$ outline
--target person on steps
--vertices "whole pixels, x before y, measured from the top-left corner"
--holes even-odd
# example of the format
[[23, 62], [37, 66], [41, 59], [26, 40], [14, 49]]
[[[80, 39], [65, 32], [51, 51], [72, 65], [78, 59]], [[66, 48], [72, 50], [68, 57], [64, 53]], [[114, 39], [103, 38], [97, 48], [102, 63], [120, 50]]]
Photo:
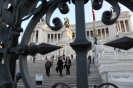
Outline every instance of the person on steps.
[[61, 78], [62, 76], [63, 65], [64, 61], [63, 63], [63, 57], [61, 56], [57, 63], [58, 68]]
[[45, 64], [46, 75], [49, 77], [50, 75], [50, 71], [51, 63], [49, 59], [48, 58]]
[[68, 55], [65, 61], [66, 72], [66, 76], [70, 76], [70, 71], [71, 61], [69, 56]]

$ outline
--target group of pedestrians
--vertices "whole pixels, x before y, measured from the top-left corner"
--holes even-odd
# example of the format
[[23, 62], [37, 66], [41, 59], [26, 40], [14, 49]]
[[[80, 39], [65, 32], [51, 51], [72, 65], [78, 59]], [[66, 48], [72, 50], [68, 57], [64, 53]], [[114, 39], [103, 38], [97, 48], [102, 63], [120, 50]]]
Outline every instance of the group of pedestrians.
[[[56, 68], [57, 74], [59, 71], [59, 73], [62, 78], [62, 74], [63, 68], [66, 69], [66, 76], [70, 76], [70, 72], [71, 60], [69, 56], [66, 56], [66, 59], [65, 56], [66, 55], [61, 55], [63, 56], [58, 56], [57, 67]], [[50, 67], [54, 66], [53, 65], [53, 60], [54, 60], [52, 56], [49, 60], [48, 58], [45, 64], [46, 75], [49, 77], [50, 75]]]

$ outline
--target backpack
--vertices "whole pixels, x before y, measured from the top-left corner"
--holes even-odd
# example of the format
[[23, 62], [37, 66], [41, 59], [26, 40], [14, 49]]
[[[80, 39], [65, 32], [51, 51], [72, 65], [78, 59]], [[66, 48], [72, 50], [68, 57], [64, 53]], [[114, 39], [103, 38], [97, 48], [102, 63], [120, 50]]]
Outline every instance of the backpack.
[[48, 61], [45, 63], [45, 67], [51, 67], [51, 63], [52, 62]]

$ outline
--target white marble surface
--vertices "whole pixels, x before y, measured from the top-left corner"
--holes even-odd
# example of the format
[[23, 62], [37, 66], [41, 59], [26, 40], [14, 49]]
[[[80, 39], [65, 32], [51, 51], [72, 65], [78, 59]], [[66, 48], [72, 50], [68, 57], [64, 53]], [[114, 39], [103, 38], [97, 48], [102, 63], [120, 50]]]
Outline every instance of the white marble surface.
[[133, 88], [133, 77], [132, 79], [124, 78], [120, 78], [118, 79], [112, 79], [108, 81], [115, 84], [119, 87], [117, 88]]

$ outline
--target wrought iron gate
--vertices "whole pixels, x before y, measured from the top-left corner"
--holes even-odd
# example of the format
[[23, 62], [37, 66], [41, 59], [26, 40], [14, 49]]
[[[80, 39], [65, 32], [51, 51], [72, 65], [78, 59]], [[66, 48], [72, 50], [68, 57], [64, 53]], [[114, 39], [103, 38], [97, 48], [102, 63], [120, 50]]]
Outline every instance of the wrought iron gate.
[[[30, 38], [32, 32], [34, 28], [43, 15], [46, 15], [46, 22], [47, 24], [52, 30], [57, 31], [62, 28], [63, 25], [59, 18], [54, 18], [53, 21], [54, 26], [50, 26], [50, 19], [52, 14], [57, 7], [63, 15], [69, 12], [69, 8], [67, 4], [67, 3], [71, 4], [71, 3], [75, 4], [75, 10], [76, 16], [75, 14], [76, 20], [76, 38], [74, 42], [69, 45], [76, 51], [77, 74], [77, 88], [88, 88], [88, 78], [87, 53], [91, 48], [91, 42], [86, 39], [85, 28], [85, 26], [84, 4], [85, 4], [89, 2], [89, 0], [0, 0], [0, 41], [2, 48], [0, 48], [0, 56], [5, 58], [4, 59], [4, 65], [0, 65], [1, 70], [5, 74], [0, 74], [0, 87], [9, 88], [16, 88], [17, 86], [17, 80], [21, 79], [19, 74], [15, 79], [15, 74], [16, 60], [19, 59], [20, 69], [22, 79], [26, 88], [34, 88], [33, 84], [30, 78], [29, 73], [27, 66], [27, 55], [35, 55], [36, 53], [45, 54], [52, 51], [60, 48], [61, 47], [45, 44], [43, 43], [39, 45], [38, 46], [32, 43], [33, 44], [28, 45]], [[104, 0], [106, 1], [114, 7], [116, 13], [116, 17], [112, 19], [111, 20], [112, 14], [110, 11], [106, 11], [103, 13], [102, 20], [103, 23], [109, 25], [113, 24], [117, 19], [118, 18], [120, 13], [120, 9], [118, 3], [118, 2], [124, 5], [132, 11], [133, 11], [133, 0]], [[25, 31], [20, 44], [18, 44], [18, 38], [20, 37], [20, 33], [24, 30], [21, 27], [21, 23], [25, 20], [29, 19], [32, 15], [33, 16], [28, 25]], [[93, 2], [92, 6], [95, 10], [99, 10], [102, 6], [103, 2], [103, 0], [93, 0]], [[115, 85], [106, 83], [98, 86], [96, 87], [99, 88], [105, 84], [109, 85], [113, 85], [116, 88], [117, 88]], [[41, 3], [37, 8], [36, 6], [39, 1], [41, 1]], [[50, 46], [51, 48], [46, 47], [46, 46]], [[55, 88], [55, 86], [52, 87]]]

